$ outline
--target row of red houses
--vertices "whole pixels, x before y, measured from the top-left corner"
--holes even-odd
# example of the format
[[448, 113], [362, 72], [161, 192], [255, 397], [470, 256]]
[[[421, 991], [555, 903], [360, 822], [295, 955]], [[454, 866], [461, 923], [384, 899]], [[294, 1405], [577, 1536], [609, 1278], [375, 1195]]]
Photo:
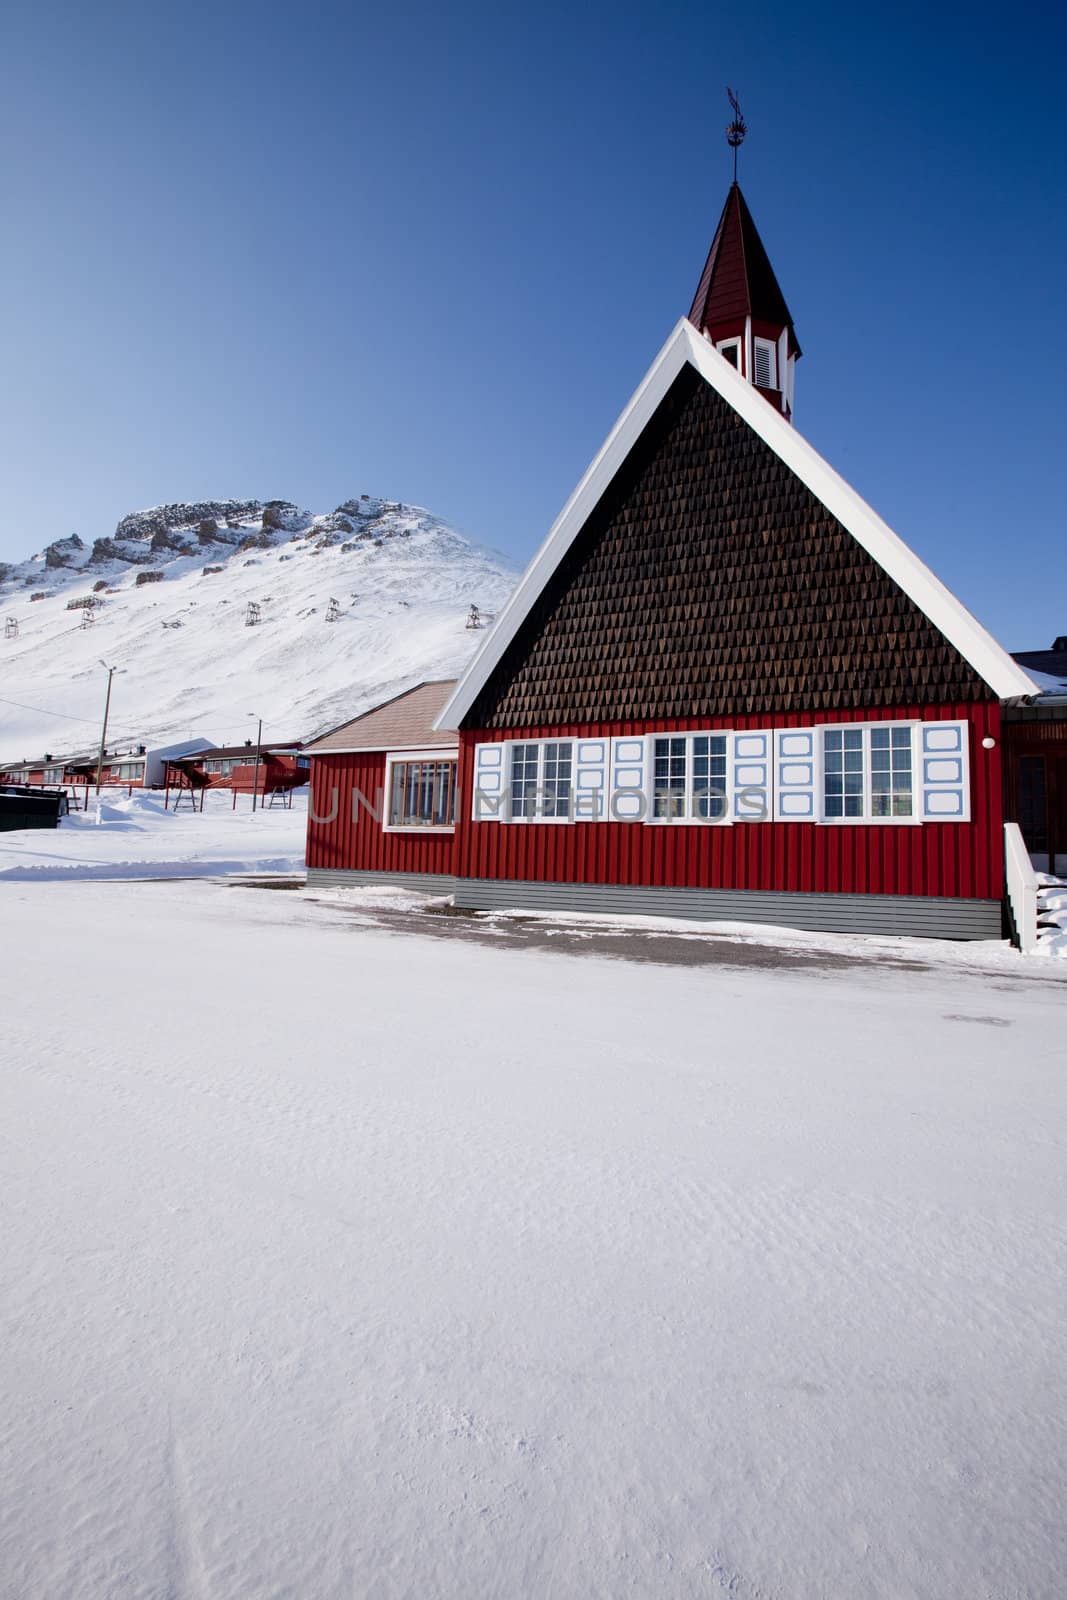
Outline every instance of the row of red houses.
[[48, 753], [40, 757], [0, 765], [0, 784], [15, 787], [67, 788], [75, 796], [96, 786], [98, 771], [101, 784], [132, 789], [160, 789], [178, 796], [185, 792], [198, 796], [215, 787], [250, 791], [254, 783], [259, 794], [288, 793], [308, 782], [310, 763], [300, 740], [277, 740], [255, 745], [250, 739], [239, 745], [219, 747], [200, 737], [160, 745], [138, 743], [106, 749], [101, 762], [99, 750], [81, 751], [58, 756]]
[[1038, 657], [1011, 657], [792, 425], [798, 344], [792, 320], [743, 195], [731, 186], [689, 313], [677, 323], [461, 679], [421, 685], [312, 742], [307, 858], [309, 884], [404, 884], [452, 891], [459, 907], [584, 909], [765, 922], [810, 928], [982, 938], [1000, 936], [1006, 898], [1031, 889], [1019, 825], [1037, 865], [1067, 868], [1067, 637]]

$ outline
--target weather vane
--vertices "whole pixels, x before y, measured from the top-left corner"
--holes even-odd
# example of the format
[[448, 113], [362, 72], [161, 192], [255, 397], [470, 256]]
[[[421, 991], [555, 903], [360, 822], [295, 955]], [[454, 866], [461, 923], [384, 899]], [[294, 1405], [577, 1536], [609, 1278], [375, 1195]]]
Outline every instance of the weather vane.
[[747, 126], [744, 120], [739, 102], [733, 90], [728, 85], [726, 90], [731, 107], [735, 114], [734, 119], [728, 126], [726, 132], [727, 141], [733, 152], [733, 182], [737, 183], [737, 152], [747, 133]]

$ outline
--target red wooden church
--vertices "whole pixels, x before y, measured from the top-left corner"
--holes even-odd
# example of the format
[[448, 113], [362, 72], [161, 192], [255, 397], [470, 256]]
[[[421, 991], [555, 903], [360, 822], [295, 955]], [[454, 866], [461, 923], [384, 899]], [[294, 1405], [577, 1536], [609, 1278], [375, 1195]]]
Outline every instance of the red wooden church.
[[731, 186], [689, 314], [679, 321], [555, 524], [466, 674], [450, 691], [422, 685], [400, 745], [373, 712], [382, 804], [355, 802], [329, 740], [309, 746], [314, 780], [308, 854], [310, 881], [407, 881], [426, 873], [465, 907], [579, 908], [779, 923], [812, 928], [997, 938], [1005, 890], [1000, 710], [1038, 692], [1031, 678], [793, 427], [795, 367], [801, 354], [792, 319], [739, 186]]

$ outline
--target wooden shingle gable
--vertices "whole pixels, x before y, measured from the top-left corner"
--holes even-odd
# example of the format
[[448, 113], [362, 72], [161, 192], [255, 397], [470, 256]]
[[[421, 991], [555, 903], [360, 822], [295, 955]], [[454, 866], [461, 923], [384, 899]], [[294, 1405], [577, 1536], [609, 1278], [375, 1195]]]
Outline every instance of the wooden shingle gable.
[[866, 504], [685, 320], [681, 321], [568, 504], [438, 720], [438, 727], [532, 726], [611, 719], [808, 710], [1016, 697], [1036, 692], [1029, 677]]

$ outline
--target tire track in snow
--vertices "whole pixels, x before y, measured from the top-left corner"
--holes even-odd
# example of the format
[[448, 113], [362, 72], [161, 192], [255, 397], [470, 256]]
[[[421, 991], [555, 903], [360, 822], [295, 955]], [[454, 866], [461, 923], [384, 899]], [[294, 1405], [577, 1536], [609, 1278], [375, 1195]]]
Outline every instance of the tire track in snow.
[[177, 1434], [172, 1409], [169, 1414], [164, 1467], [166, 1506], [169, 1522], [167, 1546], [167, 1565], [168, 1571], [166, 1600], [211, 1600], [211, 1586], [202, 1551], [195, 1530], [194, 1506], [184, 1452]]

